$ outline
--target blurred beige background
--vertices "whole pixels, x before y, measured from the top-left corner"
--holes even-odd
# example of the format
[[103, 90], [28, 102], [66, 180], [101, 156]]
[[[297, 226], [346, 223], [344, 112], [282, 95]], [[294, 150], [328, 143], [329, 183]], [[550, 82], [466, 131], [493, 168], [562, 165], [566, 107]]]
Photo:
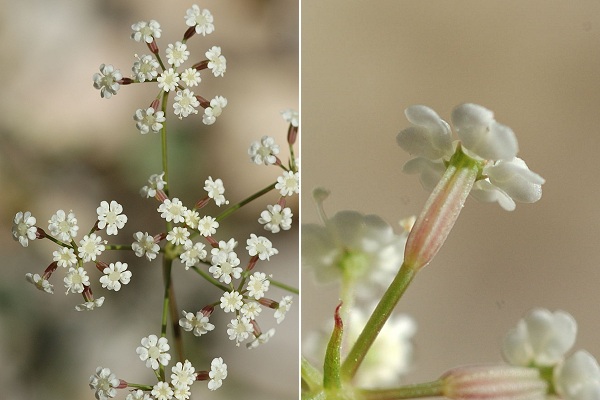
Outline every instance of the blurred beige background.
[[[161, 306], [160, 265], [120, 253], [103, 256], [104, 261], [127, 261], [133, 273], [132, 283], [117, 293], [108, 293], [95, 283], [95, 296], [107, 295], [105, 306], [91, 313], [77, 313], [73, 307], [82, 301], [79, 295], [64, 295], [62, 270], [54, 274], [55, 295], [43, 295], [24, 280], [25, 272], [44, 273], [55, 247], [47, 241], [35, 241], [26, 250], [12, 240], [10, 229], [15, 212], [30, 210], [43, 228], [58, 208], [75, 211], [81, 225], [79, 240], [93, 223], [100, 200], [116, 200], [123, 205], [130, 222], [112, 242], [132, 243], [131, 235], [140, 229], [156, 233], [164, 229], [153, 201], [141, 199], [137, 192], [151, 174], [161, 171], [159, 135], [139, 135], [132, 117], [136, 108], [147, 107], [157, 92], [154, 85], [123, 86], [116, 96], [106, 101], [92, 86], [92, 77], [101, 63], [113, 64], [129, 77], [135, 53], [148, 53], [147, 47], [130, 39], [131, 25], [141, 20], [157, 19], [164, 30], [158, 42], [161, 49], [181, 38], [186, 28], [183, 16], [193, 2], [33, 0], [24, 2], [0, 0], [0, 84], [4, 92], [0, 100], [0, 251], [3, 274], [0, 284], [0, 379], [4, 399], [93, 399], [87, 380], [98, 365], [110, 367], [118, 376], [135, 382], [152, 382], [153, 376], [134, 352], [142, 337], [159, 331]], [[171, 193], [190, 205], [203, 195], [203, 181], [210, 175], [222, 178], [232, 204], [274, 182], [280, 170], [252, 165], [246, 152], [251, 142], [271, 134], [282, 147], [282, 159], [288, 161], [285, 140], [288, 127], [279, 114], [284, 108], [298, 108], [298, 2], [258, 0], [231, 2], [208, 0], [196, 4], [213, 12], [216, 29], [212, 35], [190, 39], [191, 62], [205, 59], [204, 52], [214, 45], [220, 45], [229, 65], [223, 79], [204, 71], [199, 93], [209, 99], [221, 94], [230, 101], [214, 126], [203, 126], [201, 112], [180, 122], [171, 115], [169, 146], [171, 165]], [[264, 330], [274, 326], [278, 334], [262, 349], [235, 348], [225, 335], [227, 320], [215, 312], [217, 331], [198, 340], [184, 332], [187, 346], [194, 346], [191, 359], [198, 368], [209, 365], [212, 357], [223, 356], [230, 373], [221, 390], [209, 394], [205, 384], [196, 385], [195, 397], [262, 399], [295, 399], [297, 391], [298, 298], [283, 324], [277, 325], [266, 310], [260, 322]], [[235, 236], [242, 254], [250, 231], [270, 237], [281, 253], [259, 269], [298, 287], [297, 218], [291, 231], [270, 235], [257, 222], [260, 211], [279, 198], [271, 192], [222, 225], [219, 240]], [[215, 291], [206, 292], [201, 279], [192, 278], [176, 263], [175, 281], [180, 309], [192, 310], [214, 300]], [[278, 301], [285, 292], [275, 288], [269, 293]], [[298, 200], [288, 202], [298, 217]]]
[[[303, 222], [318, 222], [310, 190], [319, 185], [333, 191], [325, 205], [329, 215], [345, 209], [378, 214], [400, 231], [396, 221], [419, 212], [427, 197], [416, 176], [403, 175], [401, 168], [410, 156], [395, 144], [395, 135], [409, 125], [402, 111], [411, 104], [427, 104], [449, 122], [452, 109], [461, 102], [476, 102], [494, 111], [498, 121], [512, 127], [519, 140], [521, 157], [546, 180], [542, 201], [533, 205], [519, 204], [515, 212], [506, 212], [496, 204], [485, 204], [469, 199], [449, 239], [431, 265], [420, 273], [398, 308], [414, 316], [418, 324], [416, 368], [407, 381], [431, 380], [455, 365], [500, 361], [499, 345], [505, 332], [533, 307], [567, 310], [580, 323], [576, 349], [583, 348], [600, 357], [600, 344], [597, 333], [600, 328], [600, 197], [598, 156], [600, 151], [600, 2], [596, 1], [356, 1], [302, 1], [302, 35], [303, 191], [302, 202]], [[337, 300], [335, 287], [313, 285], [312, 274], [303, 273], [302, 331], [303, 335], [333, 313]]]

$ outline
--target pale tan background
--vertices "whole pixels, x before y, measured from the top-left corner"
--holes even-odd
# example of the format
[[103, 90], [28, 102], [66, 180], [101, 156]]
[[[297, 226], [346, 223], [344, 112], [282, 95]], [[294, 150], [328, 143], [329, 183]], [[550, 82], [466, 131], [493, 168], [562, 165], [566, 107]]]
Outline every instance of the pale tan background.
[[[161, 171], [159, 135], [139, 135], [132, 118], [135, 109], [148, 106], [158, 90], [140, 85], [125, 86], [110, 100], [102, 99], [92, 85], [92, 77], [101, 63], [113, 64], [129, 77], [135, 53], [148, 53], [146, 46], [129, 39], [133, 22], [155, 19], [163, 26], [160, 48], [180, 39], [186, 28], [183, 17], [193, 1], [35, 0], [21, 2], [0, 0], [0, 164], [0, 249], [2, 276], [0, 283], [0, 397], [14, 400], [93, 399], [87, 380], [98, 365], [110, 367], [119, 377], [136, 382], [151, 382], [155, 378], [134, 353], [142, 336], [159, 333], [161, 304], [161, 266], [119, 253], [102, 259], [128, 261], [133, 274], [131, 283], [116, 294], [102, 289], [94, 276], [94, 294], [108, 297], [104, 307], [91, 313], [77, 313], [73, 307], [81, 302], [81, 295], [64, 295], [62, 270], [52, 277], [56, 294], [44, 295], [24, 280], [25, 272], [41, 273], [51, 261], [51, 253], [56, 247], [45, 241], [35, 241], [25, 250], [9, 235], [13, 216], [19, 210], [31, 210], [43, 228], [58, 208], [75, 211], [81, 225], [80, 237], [93, 223], [100, 200], [119, 200], [130, 220], [114, 242], [132, 243], [131, 235], [138, 230], [157, 232], [164, 228], [153, 200], [143, 200], [137, 193], [150, 174]], [[222, 178], [232, 204], [273, 182], [280, 170], [252, 165], [246, 152], [249, 144], [263, 135], [273, 135], [282, 147], [282, 159], [287, 160], [285, 141], [287, 126], [279, 114], [282, 109], [298, 107], [298, 1], [230, 1], [205, 0], [196, 4], [213, 12], [216, 31], [205, 38], [194, 36], [188, 43], [192, 62], [204, 59], [204, 52], [214, 45], [220, 45], [229, 65], [224, 77], [216, 79], [206, 70], [198, 93], [209, 99], [220, 93], [230, 102], [213, 127], [203, 126], [201, 112], [180, 122], [172, 117], [169, 147], [171, 154], [171, 191], [191, 206], [203, 193], [202, 184], [208, 175]], [[235, 348], [225, 334], [227, 319], [217, 311], [214, 318], [218, 330], [200, 340], [185, 332], [188, 347], [200, 342], [190, 356], [198, 368], [207, 367], [213, 357], [222, 356], [230, 369], [222, 389], [208, 394], [205, 382], [197, 385], [195, 398], [296, 399], [297, 390], [298, 297], [282, 325], [276, 325], [270, 312], [264, 311], [262, 328], [276, 326], [277, 334], [264, 349]], [[280, 252], [269, 264], [257, 267], [290, 284], [298, 286], [297, 217], [293, 230], [272, 236], [257, 223], [259, 212], [279, 197], [273, 192], [238, 215], [235, 223], [224, 223], [219, 239], [238, 238], [241, 256], [250, 231], [270, 237]], [[176, 263], [175, 281], [179, 307], [189, 311], [215, 300], [215, 291], [207, 292], [202, 280]], [[271, 295], [280, 300], [284, 292], [273, 288]], [[298, 200], [289, 202], [296, 217]]]
[[[417, 368], [408, 380], [432, 379], [455, 365], [499, 361], [499, 344], [504, 333], [533, 306], [567, 310], [577, 318], [580, 330], [575, 348], [585, 348], [600, 358], [600, 263], [599, 158], [600, 148], [600, 1], [328, 1], [306, 0], [302, 2], [303, 222], [318, 222], [310, 191], [317, 185], [333, 190], [325, 206], [330, 214], [346, 208], [380, 215], [397, 228], [397, 220], [419, 212], [427, 196], [415, 176], [403, 175], [401, 167], [410, 157], [394, 143], [397, 132], [408, 125], [402, 111], [411, 104], [427, 104], [449, 121], [452, 108], [463, 102], [474, 102], [494, 110], [498, 121], [511, 127], [518, 135], [521, 157], [547, 180], [542, 200], [536, 205], [518, 205], [515, 212], [506, 212], [495, 204], [485, 204], [469, 199], [448, 241], [430, 266], [420, 273], [398, 308], [415, 316], [419, 329], [417, 336]], [[303, 274], [302, 333], [319, 324], [337, 305], [336, 290], [331, 286], [313, 288], [311, 275]]]

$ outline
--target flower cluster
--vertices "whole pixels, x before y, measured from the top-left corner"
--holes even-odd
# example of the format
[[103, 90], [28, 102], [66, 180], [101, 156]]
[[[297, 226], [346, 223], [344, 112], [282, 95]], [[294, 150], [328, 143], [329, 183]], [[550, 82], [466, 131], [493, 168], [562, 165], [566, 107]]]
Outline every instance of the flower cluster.
[[566, 354], [574, 345], [577, 328], [576, 322], [571, 315], [563, 311], [557, 311], [553, 313], [548, 310], [539, 308], [533, 310], [524, 318], [520, 320], [515, 328], [511, 329], [505, 337], [502, 349], [505, 360], [511, 365], [487, 365], [460, 367], [447, 372], [442, 378], [445, 396], [453, 399], [488, 398], [492, 400], [510, 398], [544, 400], [551, 396], [556, 396], [564, 400], [587, 400], [600, 398], [600, 367], [594, 357], [583, 349], [565, 358]]
[[405, 150], [416, 157], [405, 164], [404, 171], [408, 173], [419, 173], [423, 186], [431, 190], [439, 181], [455, 151], [459, 149], [472, 158], [481, 162], [482, 167], [471, 193], [478, 201], [497, 202], [506, 210], [514, 210], [516, 206], [515, 202], [534, 203], [542, 197], [541, 185], [545, 182], [543, 178], [530, 170], [524, 161], [517, 157], [518, 147], [516, 136], [510, 128], [495, 121], [493, 112], [481, 106], [473, 104], [464, 104], [455, 108], [452, 113], [452, 123], [460, 140], [453, 143], [450, 125], [439, 117], [437, 113], [428, 107], [420, 105], [411, 106], [405, 110], [405, 115], [413, 126], [403, 130], [397, 135], [397, 142]]
[[[132, 77], [124, 78], [121, 72], [112, 65], [101, 64], [99, 73], [93, 75], [93, 86], [100, 91], [101, 97], [108, 99], [117, 93], [121, 85], [147, 82], [156, 84], [159, 91], [156, 98], [149, 106], [136, 110], [134, 114], [137, 129], [143, 134], [160, 132], [164, 125], [168, 93], [175, 93], [173, 112], [180, 120], [198, 112], [198, 107], [202, 107], [204, 111], [202, 122], [207, 125], [214, 124], [228, 103], [224, 96], [216, 96], [209, 100], [196, 93], [192, 90], [202, 82], [201, 71], [209, 69], [215, 77], [223, 77], [227, 67], [226, 58], [222, 55], [220, 46], [213, 46], [204, 53], [206, 58], [186, 68], [181, 66], [190, 58], [187, 42], [195, 34], [206, 36], [214, 31], [214, 19], [210, 11], [194, 5], [184, 15], [185, 22], [188, 27], [181, 40], [167, 45], [164, 58], [160, 56], [157, 41], [162, 35], [161, 25], [155, 20], [143, 21], [133, 24], [131, 38], [137, 42], [145, 43], [151, 54], [136, 55], [132, 68]], [[162, 104], [158, 99], [162, 96]]]
[[[53, 254], [53, 261], [42, 274], [26, 273], [26, 279], [40, 290], [51, 294], [55, 290], [49, 279], [59, 267], [65, 270], [64, 284], [67, 293], [81, 294], [86, 302], [75, 307], [79, 311], [96, 309], [104, 303], [104, 297], [94, 298], [91, 287], [95, 278], [87, 264], [93, 264], [100, 273], [98, 281], [103, 290], [116, 291], [129, 284], [134, 274], [126, 262], [104, 262], [104, 253], [110, 250], [128, 251], [151, 262], [161, 257], [164, 294], [160, 336], [152, 335], [143, 338], [135, 353], [158, 378], [157, 384], [139, 384], [119, 379], [107, 368], [99, 367], [88, 382], [98, 400], [114, 398], [118, 389], [130, 388], [126, 399], [186, 400], [191, 396], [190, 387], [196, 381], [208, 381], [208, 390], [217, 390], [229, 373], [221, 357], [214, 358], [207, 370], [197, 371], [187, 359], [172, 365], [170, 379], [165, 371], [171, 361], [171, 344], [179, 355], [184, 354], [182, 340], [169, 344], [167, 337], [167, 315], [174, 321], [174, 336], [178, 338], [182, 329], [199, 337], [219, 328], [209, 321], [214, 310], [227, 314], [228, 323], [220, 331], [238, 346], [244, 341], [247, 348], [252, 349], [267, 342], [276, 333], [274, 328], [262, 330], [257, 318], [266, 309], [271, 309], [276, 323], [281, 323], [292, 306], [292, 296], [285, 295], [278, 301], [271, 299], [269, 290], [276, 286], [290, 292], [298, 292], [259, 269], [279, 253], [269, 238], [253, 233], [246, 237], [244, 255], [234, 237], [220, 238], [222, 221], [248, 203], [274, 190], [279, 195], [276, 203], [267, 205], [257, 218], [260, 227], [272, 234], [291, 229], [293, 213], [286, 203], [290, 197], [299, 193], [300, 177], [294, 149], [299, 127], [298, 113], [291, 110], [282, 111], [282, 116], [287, 125], [287, 139], [290, 155], [287, 166], [279, 159], [280, 149], [273, 138], [263, 139], [257, 148], [253, 143], [249, 152], [253, 162], [280, 168], [283, 172], [271, 184], [233, 205], [226, 196], [224, 181], [218, 177], [208, 176], [200, 186], [202, 194], [192, 206], [170, 193], [166, 143], [169, 94], [174, 93], [173, 114], [181, 119], [198, 112], [199, 106], [204, 109], [202, 120], [205, 125], [214, 124], [227, 105], [227, 99], [219, 95], [209, 100], [195, 93], [202, 80], [201, 71], [208, 70], [216, 77], [223, 77], [228, 65], [219, 46], [213, 46], [205, 52], [205, 59], [186, 68], [191, 53], [187, 41], [195, 35], [207, 36], [215, 30], [211, 12], [194, 5], [187, 10], [184, 18], [187, 29], [181, 39], [167, 45], [161, 57], [157, 41], [162, 35], [161, 25], [155, 20], [133, 23], [131, 39], [147, 45], [150, 53], [135, 55], [131, 77], [125, 77], [111, 65], [103, 64], [93, 78], [94, 85], [103, 99], [116, 95], [122, 85], [149, 83], [157, 86], [157, 94], [150, 104], [135, 111], [134, 118], [136, 128], [141, 134], [162, 133], [161, 143], [163, 172], [151, 175], [140, 191], [141, 197], [157, 202], [155, 217], [163, 219], [165, 230], [157, 232], [135, 231], [132, 244], [109, 243], [105, 238], [119, 235], [129, 221], [122, 207], [117, 201], [102, 201], [96, 209], [97, 219], [93, 226], [79, 239], [80, 228], [74, 212], [59, 210], [48, 220], [48, 230], [42, 229], [29, 211], [17, 213], [13, 220], [12, 235], [24, 248], [37, 239], [48, 239], [60, 247]], [[177, 309], [172, 301], [175, 292], [172, 277], [176, 271], [198, 277], [218, 292], [209, 303], [200, 305], [192, 312]], [[220, 210], [217, 214], [208, 209], [214, 204]], [[180, 261], [182, 268], [177, 269], [176, 260]]]
[[569, 314], [563, 311], [557, 311], [553, 313], [545, 309], [534, 309], [517, 324], [506, 336], [503, 343], [503, 355], [507, 362], [513, 365], [532, 367], [542, 370], [550, 368], [552, 372], [550, 384], [561, 398], [567, 400], [582, 400], [600, 398], [600, 367], [594, 357], [585, 350], [580, 350], [565, 358], [566, 353], [571, 349], [575, 342], [577, 327], [575, 319]]
[[[197, 371], [188, 359], [183, 362], [177, 362], [171, 369], [170, 382], [161, 377], [155, 385], [147, 385], [131, 384], [125, 380], [119, 379], [108, 368], [98, 367], [95, 374], [90, 377], [89, 384], [90, 388], [95, 391], [96, 399], [103, 400], [115, 397], [118, 389], [122, 389], [130, 386], [140, 388], [129, 393], [125, 399], [129, 400], [154, 399], [160, 400], [179, 399], [189, 399], [191, 395], [191, 386], [197, 381], [208, 381], [208, 390], [215, 390], [221, 387], [224, 380], [227, 376], [227, 366], [219, 356], [211, 361], [210, 371]], [[154, 370], [159, 370], [159, 365], [163, 368], [167, 366], [171, 358], [168, 352], [170, 348], [165, 337], [158, 338], [155, 334], [141, 339], [141, 344], [136, 351], [142, 361], [146, 362], [146, 366]]]
[[107, 235], [115, 235], [123, 228], [128, 220], [121, 205], [114, 200], [110, 202], [102, 201], [97, 209], [97, 221], [87, 235], [77, 242], [76, 238], [79, 230], [78, 221], [73, 211], [58, 210], [48, 221], [48, 232], [36, 225], [37, 221], [29, 212], [18, 212], [13, 221], [12, 233], [14, 239], [20, 242], [22, 246], [27, 247], [30, 241], [39, 238], [47, 238], [61, 247], [53, 253], [53, 261], [46, 269], [42, 275], [27, 273], [25, 278], [39, 289], [47, 293], [54, 293], [53, 285], [49, 281], [54, 272], [59, 268], [65, 269], [66, 275], [63, 280], [67, 294], [72, 293], [81, 294], [85, 302], [76, 306], [77, 311], [89, 311], [101, 306], [104, 301], [104, 297], [94, 299], [89, 272], [85, 267], [85, 263], [92, 263], [103, 275], [98, 279], [103, 288], [114, 291], [119, 291], [122, 286], [129, 283], [132, 275], [127, 263], [117, 262], [107, 264], [99, 259], [106, 249], [115, 249], [98, 232], [105, 229]]
[[312, 193], [324, 224], [302, 224], [302, 266], [311, 268], [320, 282], [328, 282], [338, 279], [348, 279], [356, 283], [356, 295], [364, 299], [374, 299], [381, 294], [381, 290], [386, 288], [397, 272], [403, 260], [407, 236], [414, 221], [414, 217], [401, 221], [402, 230], [401, 234], [395, 234], [392, 227], [377, 215], [364, 215], [355, 211], [342, 211], [329, 218], [325, 214], [323, 203], [330, 193], [324, 189], [318, 188]]

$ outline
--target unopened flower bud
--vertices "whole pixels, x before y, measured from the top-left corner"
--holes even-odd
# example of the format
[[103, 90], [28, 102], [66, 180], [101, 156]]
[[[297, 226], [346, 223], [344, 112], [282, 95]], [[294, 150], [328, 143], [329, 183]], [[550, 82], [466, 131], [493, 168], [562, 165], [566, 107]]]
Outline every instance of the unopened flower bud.
[[479, 162], [467, 156], [458, 148], [443, 176], [431, 194], [421, 214], [416, 221], [408, 237], [405, 252], [405, 264], [410, 268], [417, 270], [428, 264], [438, 252], [448, 236], [461, 211], [477, 177], [480, 166]]
[[537, 369], [504, 365], [491, 366], [472, 366], [460, 367], [450, 370], [442, 376], [444, 396], [455, 400], [481, 399], [492, 400], [546, 400], [547, 384], [541, 377]]

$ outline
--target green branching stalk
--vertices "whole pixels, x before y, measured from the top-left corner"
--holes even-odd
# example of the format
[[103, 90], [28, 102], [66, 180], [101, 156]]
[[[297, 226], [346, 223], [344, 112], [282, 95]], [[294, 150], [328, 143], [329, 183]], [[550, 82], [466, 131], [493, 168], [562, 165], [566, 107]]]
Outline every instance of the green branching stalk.
[[270, 278], [269, 277], [270, 285], [281, 288], [282, 289], [295, 294], [299, 294], [299, 289], [283, 283], [279, 281], [274, 280]]
[[438, 397], [443, 396], [443, 382], [439, 380], [436, 381], [410, 385], [392, 389], [374, 390], [358, 390], [359, 397], [364, 400], [393, 400], [410, 399], [432, 397]]
[[362, 332], [348, 354], [341, 368], [341, 372], [344, 379], [348, 381], [352, 379], [374, 341], [400, 299], [416, 274], [416, 271], [411, 268], [405, 268], [403, 265], [376, 307]]
[[267, 187], [255, 193], [243, 200], [236, 204], [231, 206], [222, 213], [216, 217], [216, 221], [220, 221], [224, 219], [234, 212], [238, 210], [245, 205], [258, 198], [269, 192], [275, 188], [276, 182]]

